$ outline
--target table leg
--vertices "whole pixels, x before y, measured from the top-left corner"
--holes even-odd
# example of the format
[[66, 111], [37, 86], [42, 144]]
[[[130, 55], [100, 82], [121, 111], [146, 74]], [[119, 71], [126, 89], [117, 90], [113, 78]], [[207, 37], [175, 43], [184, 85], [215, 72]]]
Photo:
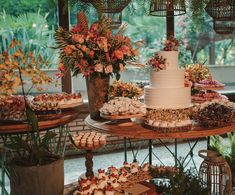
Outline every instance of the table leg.
[[211, 149], [210, 148], [210, 136], [208, 136], [207, 139], [207, 150]]
[[128, 162], [127, 161], [127, 139], [128, 138], [124, 137], [124, 163]]
[[178, 146], [177, 139], [175, 139], [175, 156], [174, 154], [175, 162], [175, 167], [179, 166], [178, 165]]
[[85, 164], [86, 168], [86, 175], [87, 179], [89, 176], [90, 178], [94, 176], [93, 167], [93, 157], [92, 150], [86, 150], [86, 154], [85, 158], [86, 158]]
[[149, 164], [152, 165], [152, 141], [150, 138], [149, 143]]
[[1, 159], [1, 179], [0, 183], [1, 189], [1, 194], [4, 195], [9, 195], [9, 194], [5, 187], [7, 186], [5, 186], [6, 182], [5, 184], [6, 178], [6, 169], [5, 164], [6, 166], [5, 162], [6, 164], [6, 151], [5, 144], [5, 140], [3, 140], [2, 150]]

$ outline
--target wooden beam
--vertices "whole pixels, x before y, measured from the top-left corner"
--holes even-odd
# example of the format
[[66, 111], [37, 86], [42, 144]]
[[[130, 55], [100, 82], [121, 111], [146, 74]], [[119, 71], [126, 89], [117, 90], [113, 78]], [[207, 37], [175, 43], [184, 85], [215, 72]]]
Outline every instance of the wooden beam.
[[167, 26], [167, 40], [170, 36], [174, 36], [174, 10], [173, 1], [170, 3], [168, 3], [167, 10], [168, 8], [166, 20]]
[[[68, 0], [58, 0], [58, 10], [59, 26], [63, 27], [65, 29], [69, 30], [69, 13]], [[62, 78], [62, 91], [64, 92], [71, 93], [72, 91], [72, 84], [71, 75], [71, 71], [66, 71], [66, 73]]]

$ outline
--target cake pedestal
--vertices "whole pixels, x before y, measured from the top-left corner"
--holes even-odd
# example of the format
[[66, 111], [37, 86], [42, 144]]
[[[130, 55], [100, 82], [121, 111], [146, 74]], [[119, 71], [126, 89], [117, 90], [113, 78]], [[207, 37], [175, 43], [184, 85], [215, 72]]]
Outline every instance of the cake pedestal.
[[85, 162], [86, 170], [86, 174], [85, 174], [88, 179], [88, 177], [92, 178], [94, 176], [93, 167], [93, 155], [92, 150], [86, 150], [86, 154], [85, 156], [86, 160]]

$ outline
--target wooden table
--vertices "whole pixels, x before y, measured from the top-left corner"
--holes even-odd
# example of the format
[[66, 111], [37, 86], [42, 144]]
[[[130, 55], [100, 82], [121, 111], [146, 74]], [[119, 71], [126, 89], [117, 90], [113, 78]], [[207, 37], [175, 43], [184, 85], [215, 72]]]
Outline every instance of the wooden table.
[[194, 138], [201, 138], [209, 136], [218, 135], [224, 134], [230, 132], [235, 131], [235, 123], [229, 125], [224, 127], [210, 128], [202, 128], [198, 126], [194, 126], [192, 130], [184, 132], [166, 133], [162, 133], [158, 131], [150, 130], [145, 128], [140, 124], [133, 122], [130, 121], [118, 122], [117, 123], [105, 120], [98, 121], [91, 119], [89, 115], [85, 120], [86, 124], [91, 128], [104, 133], [120, 136], [131, 138], [140, 139], [161, 139], [165, 138], [176, 139], [183, 138], [181, 139]]
[[[30, 133], [32, 132], [32, 128], [29, 124], [20, 122], [16, 123], [17, 122], [11, 123], [7, 123], [3, 122], [5, 123], [0, 123], [0, 138], [2, 139], [3, 143], [1, 150], [1, 157], [0, 162], [1, 166], [1, 170], [0, 185], [2, 189], [0, 194], [4, 195], [8, 195], [9, 194], [5, 187], [5, 178], [7, 174], [7, 171], [5, 166], [6, 164], [6, 159], [7, 153], [5, 145], [9, 136], [19, 135], [24, 134]], [[58, 143], [61, 147], [61, 151], [57, 151], [62, 155], [63, 155], [66, 145], [65, 144], [67, 135], [69, 134], [69, 129], [67, 125], [68, 123], [72, 121], [78, 117], [79, 113], [78, 109], [69, 109], [71, 110], [64, 111], [60, 114], [53, 117], [50, 114], [50, 117], [43, 117], [43, 119], [39, 119], [39, 130], [41, 131], [45, 131], [54, 129], [59, 128], [59, 136], [64, 136], [64, 143]]]
[[[76, 109], [72, 109], [70, 110], [64, 111], [60, 114], [57, 115], [54, 119], [49, 117], [47, 121], [45, 118], [42, 120], [39, 119], [39, 130], [42, 131], [43, 131], [56, 128], [62, 125], [64, 125], [72, 121], [78, 117], [79, 113], [80, 112]], [[13, 123], [0, 123], [0, 135], [13, 134], [27, 133], [31, 131], [32, 131], [32, 129], [30, 125], [26, 123], [20, 122], [19, 123], [15, 122]]]
[[[190, 151], [186, 155], [186, 159], [192, 155], [193, 151], [199, 140], [201, 138], [209, 137], [215, 135], [221, 135], [226, 133], [235, 131], [235, 122], [224, 127], [208, 128], [203, 128], [195, 125], [192, 130], [183, 132], [167, 133], [162, 133], [156, 130], [151, 130], [144, 128], [141, 124], [134, 122], [130, 121], [112, 121], [102, 120], [98, 121], [91, 119], [89, 115], [85, 120], [86, 124], [91, 128], [100, 132], [114, 135], [124, 137], [124, 148], [125, 152], [124, 161], [127, 161], [127, 150], [125, 138], [130, 138], [139, 139], [143, 140], [144, 139], [149, 140], [149, 163], [152, 164], [152, 140], [157, 139], [161, 142], [174, 157], [175, 159], [175, 165], [179, 164], [180, 160], [178, 159], [177, 148], [177, 139], [192, 139], [192, 138], [196, 139], [195, 143], [190, 147]], [[161, 139], [175, 139], [175, 150], [173, 153]], [[208, 140], [208, 146], [209, 144], [209, 139]], [[134, 161], [136, 160], [134, 157]]]

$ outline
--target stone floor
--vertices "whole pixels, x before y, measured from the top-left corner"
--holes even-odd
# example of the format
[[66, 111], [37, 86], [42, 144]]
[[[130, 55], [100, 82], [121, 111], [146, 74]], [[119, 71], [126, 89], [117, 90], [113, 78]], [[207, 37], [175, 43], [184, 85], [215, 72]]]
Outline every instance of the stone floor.
[[[79, 158], [67, 159], [65, 161], [65, 184], [71, 183], [72, 182], [77, 181], [78, 177], [85, 172], [85, 158], [83, 157], [77, 157]], [[104, 169], [112, 165], [118, 167], [122, 166], [122, 165], [124, 161], [124, 153], [125, 152], [121, 151], [120, 152], [116, 152], [108, 154], [105, 154], [95, 155], [93, 160], [94, 164], [94, 171], [96, 171], [100, 168]], [[162, 162], [166, 165], [174, 165], [174, 159], [170, 153], [169, 153], [165, 147], [161, 146], [155, 146], [157, 147], [153, 147], [153, 151], [156, 156], [159, 157]], [[200, 165], [203, 159], [198, 156], [198, 151], [202, 149], [206, 149], [206, 140], [202, 140], [204, 141], [199, 141], [199, 142], [195, 148], [194, 153], [194, 158], [197, 169]], [[188, 143], [181, 143], [179, 144], [178, 145], [178, 157], [182, 157], [186, 155], [187, 151], [189, 151], [189, 147]], [[147, 148], [145, 149], [141, 149], [138, 153], [137, 160], [141, 163], [142, 163], [148, 153], [148, 149]], [[133, 158], [132, 151], [128, 151], [128, 162], [132, 162]], [[159, 165], [161, 164], [159, 160], [153, 156], [153, 162], [154, 166], [155, 164]], [[174, 144], [168, 146], [172, 151], [174, 151]], [[188, 169], [194, 165], [191, 161], [187, 167]], [[148, 161], [148, 158], [145, 160]], [[193, 141], [192, 144], [194, 143]]]

